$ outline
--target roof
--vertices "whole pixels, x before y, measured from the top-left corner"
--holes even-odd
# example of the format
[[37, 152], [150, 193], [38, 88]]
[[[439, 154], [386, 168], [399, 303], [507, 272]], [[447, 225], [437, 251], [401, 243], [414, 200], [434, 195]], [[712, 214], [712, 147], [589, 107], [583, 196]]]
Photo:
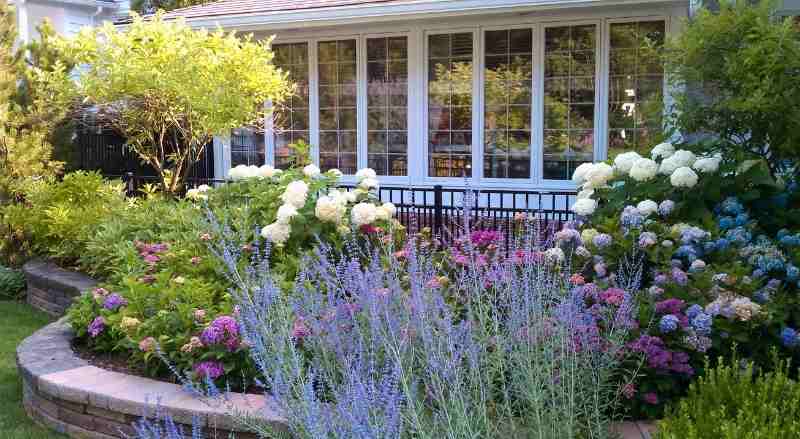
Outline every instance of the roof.
[[188, 19], [202, 17], [208, 17], [270, 12], [296, 12], [315, 9], [349, 7], [380, 3], [400, 3], [408, 0], [297, 0], [293, 1], [283, 0], [219, 0], [209, 3], [177, 9], [166, 14], [166, 18], [175, 17], [182, 17]]
[[688, 4], [690, 0], [218, 0], [213, 2], [174, 10], [165, 14], [166, 19], [182, 18], [195, 27], [221, 26], [225, 28], [248, 30], [308, 27], [421, 18], [433, 19], [442, 16], [461, 15], [491, 12], [520, 12], [541, 9], [587, 7], [606, 5], [661, 4]]

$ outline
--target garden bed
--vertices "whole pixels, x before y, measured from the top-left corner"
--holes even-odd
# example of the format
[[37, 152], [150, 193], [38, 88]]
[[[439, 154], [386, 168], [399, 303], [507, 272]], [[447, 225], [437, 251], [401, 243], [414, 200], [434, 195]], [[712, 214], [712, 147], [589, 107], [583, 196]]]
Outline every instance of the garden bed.
[[145, 414], [152, 413], [154, 404], [158, 403], [163, 414], [171, 416], [176, 422], [185, 425], [185, 431], [191, 431], [189, 426], [195, 418], [211, 437], [227, 437], [232, 432], [240, 439], [257, 437], [239, 426], [229, 413], [238, 412], [265, 417], [272, 422], [280, 422], [281, 418], [264, 406], [268, 403], [263, 395], [231, 394], [226, 407], [207, 404], [184, 391], [181, 386], [99, 368], [78, 356], [71, 347], [73, 333], [65, 322], [61, 320], [40, 330], [20, 344], [17, 350], [17, 363], [23, 383], [24, 405], [27, 412], [34, 420], [50, 428], [76, 438], [95, 438], [99, 439], [122, 438], [134, 433], [130, 424]]

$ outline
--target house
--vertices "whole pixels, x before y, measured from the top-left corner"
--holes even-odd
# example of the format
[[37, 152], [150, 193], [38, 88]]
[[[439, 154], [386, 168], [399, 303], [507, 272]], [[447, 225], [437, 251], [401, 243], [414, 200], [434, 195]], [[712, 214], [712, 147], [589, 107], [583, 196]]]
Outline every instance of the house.
[[193, 27], [235, 30], [266, 38], [274, 35], [275, 62], [298, 84], [298, 94], [275, 111], [274, 119], [267, 121], [263, 132], [237, 130], [232, 137], [218, 139], [215, 146], [219, 175], [233, 165], [269, 163], [284, 167], [289, 158], [288, 144], [301, 139], [312, 145], [313, 157], [322, 169], [337, 168], [350, 175], [363, 166], [376, 169], [384, 185], [411, 186], [462, 186], [466, 180], [477, 187], [523, 190], [572, 190], [571, 173], [581, 163], [608, 158], [619, 151], [650, 146], [660, 137], [663, 113], [668, 106], [669, 93], [662, 69], [651, 47], [661, 45], [666, 37], [677, 32], [692, 7], [686, 0], [222, 0], [168, 12], [166, 18], [182, 18]]
[[16, 25], [20, 42], [24, 44], [38, 38], [37, 28], [45, 18], [49, 19], [58, 33], [62, 35], [76, 35], [82, 26], [97, 26], [105, 21], [113, 21], [121, 15], [126, 15], [129, 9], [129, 0], [10, 0], [9, 2], [15, 9], [17, 21]]

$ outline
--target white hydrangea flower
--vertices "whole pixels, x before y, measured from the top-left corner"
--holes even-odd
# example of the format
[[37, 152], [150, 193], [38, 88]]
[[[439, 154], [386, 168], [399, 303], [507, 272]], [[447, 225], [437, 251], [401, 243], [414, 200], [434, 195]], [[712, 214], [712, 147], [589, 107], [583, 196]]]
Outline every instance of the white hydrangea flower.
[[367, 225], [372, 223], [376, 220], [378, 215], [376, 206], [370, 203], [363, 203], [363, 202], [355, 205], [353, 208], [351, 213], [352, 223], [357, 226]]
[[266, 226], [261, 230], [261, 236], [265, 238], [268, 241], [280, 246], [284, 244], [289, 239], [291, 232], [291, 227], [287, 224], [273, 223]]
[[350, 203], [354, 203], [357, 199], [357, 193], [353, 191], [344, 191], [343, 195], [346, 201]]
[[675, 153], [675, 149], [673, 145], [669, 142], [665, 142], [655, 146], [651, 151], [651, 158], [655, 160], [659, 158], [665, 159], [671, 156]]
[[659, 166], [657, 162], [653, 160], [645, 158], [640, 158], [633, 163], [629, 173], [629, 176], [636, 181], [643, 182], [650, 180], [656, 176]]
[[639, 212], [646, 217], [658, 211], [658, 203], [650, 199], [639, 202], [636, 207]]
[[591, 198], [594, 194], [594, 189], [583, 189], [577, 193], [577, 199]]
[[298, 209], [303, 207], [305, 205], [309, 189], [308, 185], [304, 181], [298, 180], [288, 184], [286, 189], [281, 198], [283, 202], [291, 205]]
[[390, 202], [386, 202], [380, 207], [382, 207], [389, 213], [390, 217], [394, 217], [397, 211], [397, 207], [392, 203]]
[[670, 175], [677, 169], [683, 167], [689, 167], [693, 165], [696, 160], [696, 156], [691, 151], [683, 150], [678, 150], [673, 155], [662, 161], [659, 172], [664, 175]]
[[593, 242], [593, 240], [599, 233], [596, 229], [592, 228], [586, 228], [588, 229], [584, 229], [581, 233], [581, 241], [584, 243], [589, 244]]
[[368, 178], [370, 177], [362, 179], [359, 183], [359, 187], [367, 191], [373, 190], [377, 190], [379, 187], [379, 181], [375, 178]]
[[583, 185], [585, 182], [585, 175], [587, 171], [593, 167], [594, 163], [583, 163], [577, 167], [574, 172], [572, 178], [573, 182], [579, 186]]
[[270, 165], [265, 164], [258, 168], [258, 173], [256, 174], [260, 177], [269, 179], [279, 174], [281, 171], [277, 169]]
[[711, 157], [703, 157], [699, 159], [693, 164], [693, 168], [697, 171], [703, 173], [714, 173], [718, 171], [722, 158], [721, 156], [713, 156]]
[[637, 152], [631, 151], [632, 152], [627, 152], [617, 155], [614, 160], [614, 167], [619, 173], [623, 174], [627, 174], [631, 169], [635, 161], [642, 158]]
[[316, 217], [322, 221], [336, 223], [340, 223], [346, 213], [346, 200], [343, 204], [341, 195], [337, 194], [339, 198], [328, 196], [323, 196], [318, 199], [316, 204], [315, 213]]
[[199, 185], [196, 189], [201, 193], [205, 193], [212, 189], [211, 188], [210, 186], [206, 184], [201, 184], [203, 185]]
[[343, 174], [339, 169], [333, 168], [329, 170], [326, 173], [335, 178], [340, 178], [344, 175]]
[[685, 166], [677, 169], [673, 172], [670, 178], [670, 181], [673, 187], [692, 188], [697, 184], [698, 180], [698, 176], [692, 169], [687, 166]]
[[613, 168], [609, 165], [603, 162], [594, 164], [590, 169], [588, 169], [584, 175], [585, 180], [584, 189], [605, 187], [609, 181], [613, 176]]
[[320, 175], [321, 173], [320, 168], [313, 164], [309, 164], [303, 168], [303, 172], [305, 176], [310, 178], [314, 178]]
[[556, 247], [552, 247], [554, 248], [548, 249], [545, 253], [545, 259], [551, 262], [556, 263], [560, 263], [564, 261], [565, 257], [564, 251], [560, 248]]
[[392, 218], [392, 214], [391, 213], [388, 209], [383, 206], [378, 206], [376, 209], [376, 214], [377, 220], [386, 221], [390, 220]]
[[574, 212], [578, 215], [583, 216], [588, 216], [592, 214], [596, 210], [597, 206], [597, 201], [590, 198], [584, 198], [582, 199], [578, 199], [573, 205], [571, 209]]
[[204, 200], [208, 198], [209, 197], [203, 193], [206, 191], [201, 191], [201, 190], [198, 186], [198, 188], [189, 189], [186, 193], [185, 198], [193, 200]]
[[242, 165], [238, 165], [229, 171], [229, 178], [235, 181], [250, 178], [257, 176], [253, 170], [254, 167], [256, 170], [259, 169], [253, 166]]
[[363, 180], [368, 178], [375, 179], [377, 178], [377, 175], [375, 171], [371, 168], [364, 168], [357, 171], [356, 176], [359, 180]]
[[281, 224], [289, 224], [291, 220], [294, 216], [298, 215], [298, 210], [293, 205], [289, 204], [284, 204], [279, 207], [277, 214], [277, 222]]

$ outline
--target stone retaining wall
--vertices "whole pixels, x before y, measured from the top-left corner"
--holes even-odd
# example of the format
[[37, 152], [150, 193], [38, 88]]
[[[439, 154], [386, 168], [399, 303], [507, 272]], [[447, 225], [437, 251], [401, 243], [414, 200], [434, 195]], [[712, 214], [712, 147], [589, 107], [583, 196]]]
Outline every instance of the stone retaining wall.
[[253, 439], [257, 436], [243, 428], [228, 413], [235, 412], [259, 417], [269, 422], [280, 423], [281, 419], [268, 407], [266, 398], [262, 395], [232, 394], [222, 406], [204, 402], [187, 393], [181, 386], [105, 370], [90, 365], [75, 354], [71, 347], [72, 331], [63, 319], [45, 327], [21, 343], [17, 350], [17, 364], [23, 384], [23, 402], [27, 413], [37, 423], [77, 439], [113, 439], [126, 438], [134, 433], [131, 424], [146, 413], [152, 414], [156, 402], [163, 413], [171, 415], [176, 422], [182, 425], [188, 439], [191, 433], [190, 424], [196, 419], [209, 439]]
[[81, 273], [63, 269], [52, 263], [40, 260], [34, 260], [24, 265], [23, 270], [27, 283], [27, 300], [30, 305], [52, 316], [58, 317], [63, 315], [72, 303], [75, 297], [97, 285], [97, 281]]

